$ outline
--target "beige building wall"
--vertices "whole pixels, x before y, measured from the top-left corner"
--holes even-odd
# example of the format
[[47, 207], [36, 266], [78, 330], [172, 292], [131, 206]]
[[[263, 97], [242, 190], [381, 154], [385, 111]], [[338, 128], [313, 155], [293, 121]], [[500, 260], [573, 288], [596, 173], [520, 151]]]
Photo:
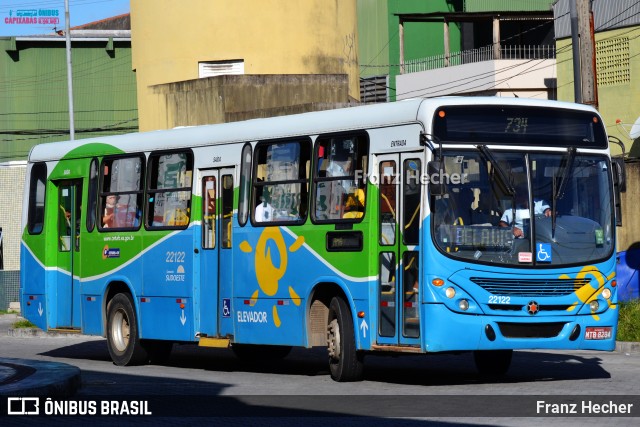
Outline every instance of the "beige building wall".
[[20, 245], [22, 233], [21, 224], [21, 214], [26, 168], [26, 162], [16, 161], [17, 162], [0, 163], [0, 186], [3, 190], [0, 193], [0, 228], [2, 228], [4, 267], [5, 270], [20, 270]]
[[163, 99], [154, 93], [153, 86], [198, 78], [198, 62], [210, 61], [244, 60], [244, 74], [251, 75], [294, 74], [347, 74], [349, 78], [349, 97], [359, 100], [359, 84], [356, 0], [342, 0], [338, 1], [314, 0], [295, 1], [287, 0], [236, 0], [229, 2], [218, 0], [194, 0], [186, 1], [164, 0], [137, 0], [131, 2], [132, 52], [133, 67], [136, 71], [140, 130], [144, 131], [162, 128], [166, 111]]

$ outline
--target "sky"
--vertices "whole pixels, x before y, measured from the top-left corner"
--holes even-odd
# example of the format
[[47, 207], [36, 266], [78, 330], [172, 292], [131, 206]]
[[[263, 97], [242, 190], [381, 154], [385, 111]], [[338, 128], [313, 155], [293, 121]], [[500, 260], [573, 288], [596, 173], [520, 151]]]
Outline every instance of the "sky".
[[[65, 0], [0, 0], [0, 36], [16, 36], [52, 34], [55, 26], [57, 31], [65, 28]], [[130, 12], [130, 0], [69, 0], [70, 26], [72, 27]]]

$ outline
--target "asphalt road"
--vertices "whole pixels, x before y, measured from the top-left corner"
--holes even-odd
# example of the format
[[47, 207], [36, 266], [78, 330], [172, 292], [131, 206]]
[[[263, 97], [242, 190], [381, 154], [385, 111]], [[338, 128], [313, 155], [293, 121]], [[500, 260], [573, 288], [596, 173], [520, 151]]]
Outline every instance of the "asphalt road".
[[[501, 426], [578, 425], [636, 426], [640, 420], [640, 354], [596, 352], [517, 351], [507, 376], [498, 379], [483, 377], [476, 373], [470, 354], [390, 357], [368, 356], [365, 360], [365, 380], [357, 383], [336, 383], [330, 379], [324, 349], [294, 349], [288, 357], [280, 361], [249, 363], [238, 360], [230, 350], [201, 348], [190, 345], [175, 345], [170, 361], [162, 366], [117, 367], [110, 361], [105, 338], [76, 336], [59, 337], [10, 337], [6, 332], [11, 323], [10, 316], [0, 316], [0, 357], [59, 362], [79, 367], [82, 384], [74, 399], [100, 402], [109, 399], [147, 401], [154, 416], [118, 418], [119, 424], [182, 425], [353, 425], [357, 426], [388, 425], [424, 425], [428, 422], [440, 425], [497, 425]], [[629, 404], [633, 418], [603, 414], [600, 403], [611, 404], [619, 411]], [[73, 417], [52, 417], [42, 421], [65, 424], [81, 420]], [[25, 417], [0, 419], [0, 424], [24, 425]], [[93, 417], [91, 425], [114, 422], [112, 417]], [[570, 410], [575, 402], [577, 413], [556, 414], [560, 408]]]

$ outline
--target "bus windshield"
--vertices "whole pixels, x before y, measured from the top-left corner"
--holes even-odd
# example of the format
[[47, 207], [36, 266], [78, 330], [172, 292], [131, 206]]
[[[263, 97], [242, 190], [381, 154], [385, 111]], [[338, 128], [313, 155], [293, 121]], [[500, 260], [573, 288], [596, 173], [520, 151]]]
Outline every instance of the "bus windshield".
[[490, 156], [481, 149], [444, 151], [443, 160], [447, 182], [445, 195], [433, 197], [432, 233], [436, 246], [446, 255], [468, 261], [488, 264], [536, 266], [540, 268], [592, 263], [610, 256], [614, 247], [613, 205], [608, 158], [603, 155], [576, 154], [574, 149], [558, 153], [532, 153], [492, 150]]

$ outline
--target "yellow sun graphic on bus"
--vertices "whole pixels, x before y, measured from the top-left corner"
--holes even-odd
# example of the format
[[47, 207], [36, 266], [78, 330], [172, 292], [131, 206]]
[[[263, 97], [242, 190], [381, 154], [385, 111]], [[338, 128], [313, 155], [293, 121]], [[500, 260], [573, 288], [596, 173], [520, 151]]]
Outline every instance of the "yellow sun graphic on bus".
[[[591, 281], [579, 289], [575, 291], [579, 301], [577, 301], [568, 308], [567, 311], [571, 312], [580, 304], [587, 304], [594, 300], [601, 294], [604, 289], [603, 287], [606, 281], [613, 279], [616, 274], [614, 270], [607, 278], [594, 266], [584, 266], [576, 276], [576, 279], [583, 279], [588, 276], [592, 277]], [[616, 305], [612, 303], [609, 297], [607, 301], [609, 308], [616, 309]], [[561, 279], [571, 279], [568, 275], [564, 274], [558, 277]], [[592, 312], [592, 316], [596, 321], [600, 320], [599, 316]]]
[[[283, 236], [279, 227], [266, 227], [261, 234], [255, 249], [255, 266], [256, 278], [260, 287], [252, 295], [250, 301], [250, 306], [254, 306], [258, 300], [260, 289], [267, 296], [273, 296], [277, 293], [279, 286], [279, 282], [286, 273], [288, 261], [288, 253], [296, 252], [304, 243], [304, 237], [298, 237], [292, 245], [287, 249]], [[301, 299], [290, 285], [288, 289], [292, 301], [298, 307], [301, 303]], [[281, 322], [277, 309], [277, 304], [274, 304], [272, 311], [275, 326], [280, 328]], [[240, 245], [240, 249], [246, 253], [252, 253], [254, 250], [247, 241], [243, 241]], [[278, 252], [279, 265], [274, 265], [271, 250], [274, 246]], [[274, 243], [269, 244], [270, 240]]]

